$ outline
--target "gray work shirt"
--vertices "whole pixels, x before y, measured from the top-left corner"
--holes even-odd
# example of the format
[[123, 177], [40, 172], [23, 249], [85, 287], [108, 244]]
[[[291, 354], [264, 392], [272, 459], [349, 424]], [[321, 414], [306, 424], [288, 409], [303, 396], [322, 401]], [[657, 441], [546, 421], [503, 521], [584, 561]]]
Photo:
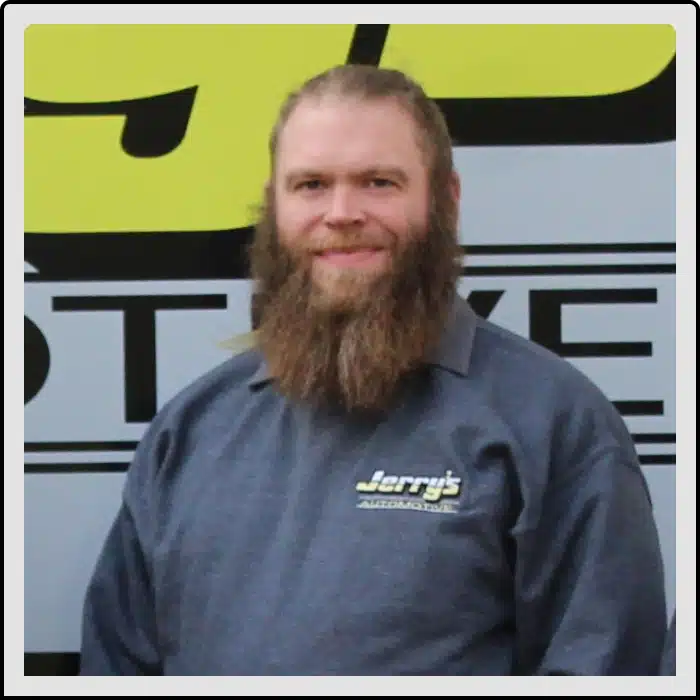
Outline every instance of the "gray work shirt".
[[125, 485], [123, 503], [100, 556], [86, 596], [81, 654], [83, 674], [266, 675], [402, 675], [657, 674], [666, 621], [662, 559], [648, 492], [626, 424], [597, 387], [564, 359], [478, 316], [459, 299], [436, 356], [420, 374], [407, 381], [392, 412], [379, 422], [293, 404], [278, 393], [257, 349], [233, 357], [183, 390], [158, 413], [141, 441]]

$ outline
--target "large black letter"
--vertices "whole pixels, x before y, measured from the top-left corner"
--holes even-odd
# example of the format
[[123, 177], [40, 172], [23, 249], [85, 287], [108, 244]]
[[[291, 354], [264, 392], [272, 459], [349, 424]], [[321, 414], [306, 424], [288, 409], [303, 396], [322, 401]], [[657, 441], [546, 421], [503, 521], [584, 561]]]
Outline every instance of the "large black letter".
[[44, 336], [40, 330], [30, 319], [24, 316], [24, 356], [25, 360], [24, 371], [24, 404], [29, 403], [40, 391], [44, 384], [48, 375], [50, 364], [50, 354], [48, 345]]
[[498, 302], [504, 293], [504, 290], [480, 290], [469, 293], [468, 301], [476, 313], [485, 319], [487, 319], [493, 311]]
[[65, 297], [53, 298], [54, 311], [123, 311], [124, 315], [125, 381], [125, 418], [127, 422], [146, 422], [152, 419], [157, 409], [156, 381], [155, 322], [155, 311], [161, 309], [226, 309], [227, 299], [225, 295], [178, 295], [129, 297], [125, 296]]
[[647, 357], [652, 355], [652, 344], [648, 342], [582, 342], [578, 343], [562, 342], [562, 307], [567, 304], [596, 304], [657, 303], [657, 289], [547, 289], [547, 290], [530, 290], [530, 335], [531, 339], [562, 356], [571, 358], [590, 357]]

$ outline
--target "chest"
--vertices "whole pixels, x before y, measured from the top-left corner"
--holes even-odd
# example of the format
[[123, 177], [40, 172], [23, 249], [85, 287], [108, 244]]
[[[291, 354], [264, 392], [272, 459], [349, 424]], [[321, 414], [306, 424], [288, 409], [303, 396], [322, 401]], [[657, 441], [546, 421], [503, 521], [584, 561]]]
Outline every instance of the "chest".
[[359, 425], [285, 412], [268, 416], [266, 437], [229, 439], [193, 454], [183, 474], [192, 482], [175, 489], [154, 559], [157, 603], [165, 641], [176, 650], [192, 639], [226, 639], [251, 663], [260, 658], [296, 659], [297, 667], [334, 649], [347, 651], [358, 645], [387, 644], [398, 635], [442, 636], [489, 628], [508, 606], [510, 591], [508, 532], [510, 517], [509, 470], [504, 450], [494, 449], [493, 439], [483, 432], [418, 422]]

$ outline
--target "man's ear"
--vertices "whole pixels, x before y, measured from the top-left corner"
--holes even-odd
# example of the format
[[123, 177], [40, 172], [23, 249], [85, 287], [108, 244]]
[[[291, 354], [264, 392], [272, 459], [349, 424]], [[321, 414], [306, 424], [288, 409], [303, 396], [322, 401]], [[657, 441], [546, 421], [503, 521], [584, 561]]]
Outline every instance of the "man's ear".
[[448, 189], [452, 206], [453, 226], [457, 227], [459, 223], [460, 204], [461, 194], [461, 181], [458, 173], [454, 169], [449, 176]]
[[449, 190], [452, 201], [456, 211], [458, 211], [461, 197], [461, 181], [459, 175], [456, 170], [453, 170], [450, 176], [449, 185]]

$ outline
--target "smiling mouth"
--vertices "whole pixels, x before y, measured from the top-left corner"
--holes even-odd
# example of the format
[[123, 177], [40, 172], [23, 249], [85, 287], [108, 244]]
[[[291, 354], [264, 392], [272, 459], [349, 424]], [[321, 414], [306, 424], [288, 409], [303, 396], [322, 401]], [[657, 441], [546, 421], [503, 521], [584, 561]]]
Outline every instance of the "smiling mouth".
[[314, 256], [325, 262], [342, 265], [361, 265], [367, 263], [372, 262], [379, 257], [386, 251], [382, 248], [376, 247], [354, 247], [352, 248], [336, 248], [317, 251]]

